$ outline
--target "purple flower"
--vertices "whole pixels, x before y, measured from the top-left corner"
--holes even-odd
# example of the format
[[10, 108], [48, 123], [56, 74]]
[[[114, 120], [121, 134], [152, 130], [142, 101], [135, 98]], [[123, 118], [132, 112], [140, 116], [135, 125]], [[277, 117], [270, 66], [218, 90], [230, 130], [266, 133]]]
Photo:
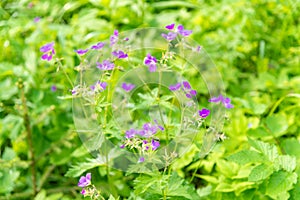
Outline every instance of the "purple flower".
[[120, 50], [121, 51], [113, 51], [112, 54], [114, 56], [120, 58], [118, 59], [123, 59], [128, 57], [128, 54], [127, 54]]
[[155, 126], [150, 123], [145, 123], [143, 126], [143, 130], [139, 131], [139, 135], [140, 135], [147, 138], [152, 136], [152, 135], [156, 134], [157, 130], [157, 126]]
[[80, 187], [84, 187], [88, 186], [91, 182], [91, 173], [87, 173], [86, 176], [81, 176], [80, 180], [79, 178], [78, 186]]
[[175, 23], [173, 23], [164, 27], [169, 30], [173, 30], [175, 26]]
[[40, 51], [44, 53], [41, 57], [42, 60], [46, 60], [50, 61], [55, 53], [54, 46], [54, 42], [52, 42], [47, 44], [46, 44], [41, 47], [40, 50]]
[[191, 97], [196, 96], [197, 92], [196, 90], [191, 90], [187, 93], [186, 94], [187, 99], [188, 98], [193, 98]]
[[57, 90], [57, 89], [56, 85], [52, 85], [51, 87], [51, 91], [54, 92], [58, 91]]
[[36, 23], [38, 23], [39, 22], [41, 18], [39, 17], [35, 17], [33, 21]]
[[112, 46], [118, 41], [118, 37], [119, 35], [118, 30], [115, 30], [113, 35], [111, 35], [110, 40], [110, 46]]
[[169, 32], [168, 34], [163, 33], [161, 34], [163, 38], [164, 37], [166, 40], [170, 41], [174, 40], [176, 38], [177, 34], [178, 33], [173, 32]]
[[221, 95], [219, 95], [219, 97], [212, 97], [210, 100], [209, 98], [209, 102], [217, 103], [222, 102], [222, 104], [226, 107], [224, 108], [230, 109], [234, 107], [231, 103], [231, 102], [230, 98], [226, 97], [228, 98], [225, 98]]
[[126, 92], [130, 92], [131, 90], [135, 88], [135, 85], [130, 83], [124, 83], [126, 82], [122, 83], [122, 87]]
[[140, 157], [138, 161], [140, 163], [145, 161], [145, 158], [144, 157]]
[[210, 110], [203, 108], [203, 109], [198, 111], [200, 117], [205, 118], [210, 114]]
[[126, 148], [125, 147], [125, 144], [123, 144], [119, 147], [122, 149]]
[[149, 71], [151, 72], [155, 72], [157, 67], [156, 65], [157, 61], [158, 60], [154, 57], [150, 55], [152, 54], [147, 54], [147, 55], [144, 59], [144, 64], [148, 66], [149, 67]]
[[83, 55], [90, 49], [81, 50], [83, 49], [79, 49], [77, 50], [73, 50], [79, 55]]
[[97, 44], [92, 46], [91, 49], [98, 50], [102, 49], [105, 45], [105, 43], [101, 42], [97, 43]]
[[86, 191], [85, 189], [82, 189], [81, 194], [84, 195], [85, 195]]
[[158, 124], [157, 120], [155, 119], [154, 121], [158, 128], [162, 131], [164, 131], [164, 127]]
[[180, 89], [181, 85], [181, 83], [177, 83], [174, 85], [170, 85], [169, 88], [171, 91], [175, 91]]
[[178, 33], [185, 37], [190, 35], [192, 32], [192, 30], [185, 30], [183, 25], [178, 25], [177, 29]]
[[182, 83], [185, 89], [191, 89], [191, 87], [189, 83], [190, 82], [184, 81]]
[[102, 91], [106, 89], [107, 85], [107, 84], [108, 83], [104, 82], [97, 81], [95, 84], [90, 86], [90, 89], [95, 92], [98, 91], [102, 92]]
[[151, 142], [152, 148], [153, 151], [157, 149], [160, 145], [159, 141], [157, 141], [153, 139], [152, 140]]
[[136, 135], [137, 131], [134, 129], [129, 129], [131, 130], [127, 130], [125, 133], [125, 136], [127, 139], [132, 138]]
[[114, 63], [113, 63], [108, 60], [105, 60], [101, 63], [97, 62], [97, 68], [101, 69], [102, 70], [112, 70], [114, 67]]

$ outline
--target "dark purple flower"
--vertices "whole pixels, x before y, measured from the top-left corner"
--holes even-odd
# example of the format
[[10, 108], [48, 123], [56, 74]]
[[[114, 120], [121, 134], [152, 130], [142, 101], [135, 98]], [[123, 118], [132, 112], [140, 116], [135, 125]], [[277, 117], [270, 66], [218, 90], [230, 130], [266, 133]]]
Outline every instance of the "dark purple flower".
[[153, 139], [152, 140], [151, 142], [152, 148], [153, 151], [157, 149], [160, 145], [159, 141], [157, 141]]
[[203, 109], [198, 111], [200, 117], [205, 118], [210, 114], [210, 110], [203, 108]]
[[173, 30], [175, 26], [175, 23], [173, 23], [164, 27], [169, 30]]
[[80, 180], [79, 178], [78, 186], [80, 187], [84, 187], [88, 186], [91, 182], [91, 173], [87, 173], [86, 176], [81, 176]]
[[164, 37], [166, 40], [170, 41], [174, 40], [176, 38], [177, 34], [178, 33], [173, 32], [169, 32], [168, 34], [163, 33], [161, 34], [163, 38]]
[[85, 195], [86, 191], [85, 189], [82, 189], [81, 194], [84, 195]]
[[185, 37], [190, 35], [192, 32], [192, 30], [185, 30], [183, 25], [178, 25], [177, 29], [178, 33]]
[[105, 43], [101, 42], [97, 43], [97, 44], [92, 46], [91, 49], [98, 50], [102, 49], [105, 45]]
[[191, 90], [187, 93], [186, 94], [187, 99], [188, 98], [193, 98], [191, 97], [196, 96], [197, 92], [196, 90]]
[[41, 18], [39, 17], [35, 17], [33, 21], [36, 23], [40, 21]]
[[201, 46], [199, 44], [196, 49], [197, 52], [200, 52], [201, 48]]
[[50, 61], [55, 53], [54, 46], [54, 42], [52, 42], [47, 44], [46, 44], [41, 47], [40, 50], [40, 51], [44, 53], [41, 57], [42, 60], [46, 60]]
[[135, 85], [130, 83], [124, 83], [126, 82], [122, 83], [122, 87], [126, 92], [130, 92], [131, 90], [135, 88]]
[[123, 39], [125, 40], [123, 41], [129, 41], [129, 38], [127, 37]]
[[144, 162], [145, 160], [145, 158], [144, 157], [140, 157], [138, 161], [140, 164], [140, 162]]
[[147, 55], [144, 59], [144, 64], [148, 66], [149, 67], [149, 71], [151, 72], [155, 72], [157, 67], [156, 65], [157, 61], [158, 60], [154, 57], [150, 55], [152, 54], [147, 54]]
[[111, 35], [110, 40], [110, 46], [112, 46], [118, 41], [118, 37], [119, 35], [118, 30], [115, 30], [113, 35]]
[[181, 87], [181, 83], [177, 83], [174, 85], [170, 85], [169, 88], [171, 91], [175, 91], [180, 89]]
[[189, 83], [190, 82], [184, 81], [182, 83], [185, 89], [191, 89], [191, 87]]
[[123, 144], [119, 147], [122, 149], [126, 148], [125, 147], [125, 145]]
[[79, 55], [83, 55], [87, 52], [88, 52], [89, 49], [84, 49], [86, 50], [80, 49], [76, 50], [73, 50]]
[[120, 50], [121, 51], [113, 51], [112, 54], [114, 56], [120, 58], [118, 59], [123, 59], [128, 57], [128, 54], [127, 54]]
[[57, 90], [57, 89], [56, 85], [52, 85], [51, 87], [51, 91], [54, 92], [58, 91]]
[[101, 63], [97, 62], [97, 68], [101, 69], [102, 70], [112, 70], [114, 67], [115, 66], [114, 63], [113, 63], [108, 60], [105, 60]]
[[125, 133], [125, 136], [127, 139], [132, 138], [137, 134], [137, 131], [134, 129], [129, 129], [131, 130], [127, 130]]

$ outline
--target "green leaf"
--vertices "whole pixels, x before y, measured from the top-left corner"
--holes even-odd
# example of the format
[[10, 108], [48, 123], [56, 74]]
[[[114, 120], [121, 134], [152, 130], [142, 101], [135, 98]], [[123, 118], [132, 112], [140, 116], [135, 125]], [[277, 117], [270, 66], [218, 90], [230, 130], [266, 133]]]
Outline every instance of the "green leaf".
[[257, 182], [265, 179], [269, 177], [273, 172], [273, 167], [271, 166], [269, 166], [265, 164], [261, 164], [259, 165], [252, 169], [252, 170], [249, 175], [248, 180], [248, 181]]
[[239, 164], [242, 165], [249, 163], [262, 162], [264, 159], [262, 154], [254, 151], [248, 150], [242, 150], [238, 152], [227, 157], [228, 160]]
[[13, 190], [15, 186], [15, 182], [19, 176], [20, 172], [19, 172], [14, 169], [0, 169], [0, 194], [3, 193], [9, 193]]
[[96, 167], [99, 166], [103, 165], [105, 163], [100, 163], [99, 160], [95, 159], [87, 159], [87, 161], [85, 162], [81, 162], [80, 164], [73, 166], [69, 169], [65, 175], [65, 176], [70, 177], [78, 177], [84, 173], [84, 172], [88, 170]]
[[275, 159], [274, 166], [276, 170], [283, 169], [289, 172], [291, 172], [295, 170], [296, 166], [296, 158], [288, 155], [282, 155], [280, 156]]
[[292, 155], [298, 157], [296, 158], [300, 159], [300, 141], [295, 138], [289, 138], [287, 139], [286, 139], [281, 142], [281, 146], [286, 154]]
[[283, 115], [272, 115], [267, 117], [265, 122], [268, 128], [272, 133], [275, 137], [278, 137], [284, 134], [288, 127], [288, 123], [285, 116]]
[[250, 145], [267, 157], [270, 161], [274, 161], [278, 156], [278, 152], [275, 145], [272, 145], [261, 141], [255, 140], [253, 140], [249, 138], [248, 137], [248, 141]]
[[297, 181], [297, 174], [283, 171], [280, 171], [273, 173], [269, 180], [266, 190], [266, 194], [272, 198], [275, 199], [288, 199], [286, 193], [293, 188], [293, 186]]

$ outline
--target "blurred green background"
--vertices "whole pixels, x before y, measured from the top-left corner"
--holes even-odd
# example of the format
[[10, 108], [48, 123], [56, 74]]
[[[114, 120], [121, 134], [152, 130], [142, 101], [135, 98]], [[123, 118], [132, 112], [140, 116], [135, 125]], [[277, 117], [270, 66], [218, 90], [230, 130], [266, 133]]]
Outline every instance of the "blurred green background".
[[[75, 130], [72, 119], [72, 101], [58, 98], [70, 94], [71, 85], [65, 77], [63, 70], [57, 71], [57, 63], [41, 61], [39, 47], [54, 40], [57, 55], [63, 59], [61, 68], [75, 81], [76, 75], [74, 68], [80, 62], [73, 49], [82, 49], [109, 38], [115, 29], [122, 31], [144, 27], [157, 27], [161, 28], [170, 23], [183, 24], [186, 29], [193, 30], [191, 38], [198, 42], [209, 54], [222, 75], [228, 96], [232, 98], [235, 107], [230, 113], [230, 121], [224, 130], [229, 139], [217, 145], [213, 153], [204, 160], [200, 168], [201, 174], [208, 176], [196, 179], [193, 183], [196, 190], [210, 187], [203, 199], [300, 199], [300, 123], [299, 119], [300, 113], [300, 0], [190, 0], [186, 1], [102, 0], [81, 0], [75, 1], [57, 0], [49, 1], [27, 0], [13, 1], [1, 0], [0, 5], [0, 128], [0, 199], [81, 199], [77, 185], [78, 176], [88, 169], [92, 169], [95, 175], [93, 179], [105, 194], [112, 193], [125, 198], [131, 196], [134, 187], [132, 183], [133, 177], [126, 177], [120, 172], [113, 172], [118, 187], [112, 192], [108, 187], [103, 169], [86, 162], [86, 158], [91, 156], [84, 150]], [[222, 189], [218, 185], [224, 176], [230, 185], [238, 184], [229, 176], [231, 169], [225, 169], [219, 166], [230, 166], [226, 158], [242, 149], [250, 149], [247, 137], [274, 144], [281, 154], [295, 156], [298, 164], [294, 171], [299, 175], [297, 183], [283, 191], [289, 193], [283, 197], [264, 194], [264, 190], [257, 190], [258, 186], [248, 185]], [[189, 177], [193, 167], [189, 165], [192, 161], [193, 152], [172, 168], [183, 177]], [[36, 186], [32, 185], [32, 154], [30, 149], [34, 149]], [[33, 146], [28, 145], [28, 129], [31, 133]], [[32, 193], [34, 186], [38, 194], [34, 197]], [[53, 84], [57, 87], [57, 91], [50, 91]], [[33, 20], [37, 17], [41, 17], [37, 23]]]

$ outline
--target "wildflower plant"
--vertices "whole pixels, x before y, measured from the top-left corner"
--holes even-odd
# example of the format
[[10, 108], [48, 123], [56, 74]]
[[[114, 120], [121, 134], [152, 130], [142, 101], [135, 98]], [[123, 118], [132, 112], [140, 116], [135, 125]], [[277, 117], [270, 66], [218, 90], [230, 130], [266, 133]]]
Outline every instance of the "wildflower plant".
[[[194, 143], [199, 143], [198, 147], [204, 142], [210, 143], [199, 150], [205, 154], [209, 152], [217, 140], [217, 134], [222, 128], [226, 108], [232, 107], [228, 98], [223, 98], [223, 85], [220, 76], [213, 63], [203, 49], [188, 37], [192, 34], [192, 30], [187, 30], [181, 25], [170, 24], [163, 29], [141, 29], [120, 33], [117, 29], [113, 32], [108, 41], [100, 41], [96, 44], [83, 50], [75, 51], [80, 55], [81, 61], [77, 84], [72, 90], [73, 99], [74, 119], [76, 127], [83, 142], [91, 152], [97, 151], [99, 158], [105, 152], [107, 160], [103, 161], [116, 168], [126, 171], [135, 171], [159, 169], [165, 167], [166, 163], [163, 158], [166, 154], [179, 156], [185, 154]], [[200, 127], [205, 123], [214, 132], [209, 134], [210, 141], [206, 141], [206, 133]], [[225, 105], [225, 109], [218, 104], [214, 105], [216, 96], [222, 97], [221, 102]], [[191, 82], [184, 77], [189, 73], [193, 73], [196, 81]], [[200, 91], [199, 86], [201, 82], [206, 84], [206, 91]], [[119, 161], [126, 163], [120, 165]], [[200, 101], [205, 105], [199, 105]]]
[[[224, 97], [224, 88], [221, 77], [213, 63], [202, 47], [190, 39], [191, 30], [187, 30], [181, 25], [170, 24], [163, 29], [148, 28], [129, 31], [121, 33], [117, 30], [113, 32], [108, 41], [100, 41], [92, 46], [81, 49], [74, 50], [80, 59], [80, 65], [75, 68], [78, 72], [78, 77], [75, 85], [70, 91], [70, 95], [73, 99], [73, 117], [77, 131], [84, 145], [92, 154], [98, 164], [132, 173], [147, 173], [152, 172], [159, 173], [159, 169], [164, 169], [163, 177], [169, 165], [192, 148], [198, 148], [198, 153], [195, 159], [201, 159], [210, 152], [216, 142], [220, 140], [220, 133], [225, 117], [225, 110], [233, 107], [229, 98]], [[90, 173], [80, 178], [78, 187], [83, 187], [82, 194], [87, 195], [98, 194], [90, 184]], [[49, 61], [55, 53], [52, 42], [40, 48], [44, 54], [41, 58]], [[191, 82], [187, 77], [194, 77]], [[225, 106], [219, 106], [219, 101]]]

